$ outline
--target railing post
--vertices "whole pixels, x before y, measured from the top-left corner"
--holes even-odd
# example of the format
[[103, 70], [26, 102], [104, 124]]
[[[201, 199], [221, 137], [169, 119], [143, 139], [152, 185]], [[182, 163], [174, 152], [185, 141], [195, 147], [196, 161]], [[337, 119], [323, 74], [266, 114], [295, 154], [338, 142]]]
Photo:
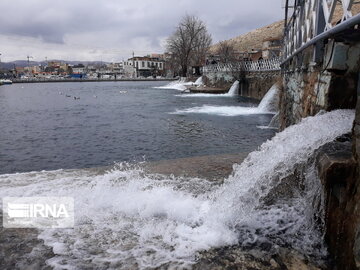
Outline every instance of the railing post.
[[[314, 36], [316, 36], [320, 34], [325, 31], [326, 24], [323, 7], [323, 2], [320, 0], [314, 0], [317, 2], [316, 5], [316, 10], [315, 29]], [[322, 58], [323, 58], [324, 48], [323, 41], [320, 41], [315, 44], [314, 49], [313, 57], [313, 61], [317, 63], [321, 62]]]

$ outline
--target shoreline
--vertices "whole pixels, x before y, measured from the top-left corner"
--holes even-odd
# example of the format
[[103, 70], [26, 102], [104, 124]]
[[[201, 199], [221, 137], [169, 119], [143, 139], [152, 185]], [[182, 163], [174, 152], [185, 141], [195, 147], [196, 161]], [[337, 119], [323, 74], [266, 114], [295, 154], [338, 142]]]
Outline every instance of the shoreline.
[[13, 85], [14, 84], [21, 83], [48, 83], [67, 82], [121, 82], [136, 81], [134, 82], [143, 81], [145, 82], [150, 81], [174, 81], [178, 80], [177, 78], [173, 78], [151, 79], [146, 78], [142, 79], [133, 79], [129, 78], [127, 79], [53, 79], [55, 80], [50, 79], [38, 80], [39, 79], [33, 80], [12, 80]]

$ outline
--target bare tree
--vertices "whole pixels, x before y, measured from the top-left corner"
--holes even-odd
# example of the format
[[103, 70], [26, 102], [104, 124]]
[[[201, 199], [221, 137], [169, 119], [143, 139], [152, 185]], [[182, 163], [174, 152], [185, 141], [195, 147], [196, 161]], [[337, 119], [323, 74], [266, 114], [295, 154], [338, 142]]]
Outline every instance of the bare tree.
[[208, 32], [206, 26], [203, 21], [198, 18], [194, 16], [187, 15], [182, 18], [174, 33], [168, 38], [167, 43], [167, 50], [173, 55], [173, 59], [179, 66], [181, 70], [181, 76], [186, 77], [188, 70], [189, 65], [200, 65], [204, 61], [206, 52], [211, 44], [212, 40], [211, 36]]
[[234, 44], [229, 41], [221, 41], [216, 52], [219, 57], [221, 62], [224, 63], [234, 62], [236, 59], [235, 50], [233, 45]]

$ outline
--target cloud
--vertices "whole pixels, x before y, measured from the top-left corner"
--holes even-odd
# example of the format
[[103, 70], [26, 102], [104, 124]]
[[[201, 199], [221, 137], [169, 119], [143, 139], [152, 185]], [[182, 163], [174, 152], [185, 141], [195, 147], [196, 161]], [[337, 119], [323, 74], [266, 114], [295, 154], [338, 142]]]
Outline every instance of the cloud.
[[107, 0], [99, 1], [79, 0], [75, 1], [69, 0], [54, 1], [34, 0], [21, 1], [17, 0], [1, 0], [0, 5], [2, 13], [0, 17], [0, 51], [3, 61], [25, 59], [27, 52], [40, 61], [46, 57], [82, 60], [99, 60], [100, 56], [104, 61], [119, 60], [131, 56], [132, 51], [139, 55], [147, 54], [153, 52], [161, 52], [164, 48], [164, 41], [172, 32], [183, 15], [188, 14], [194, 14], [205, 22], [215, 42], [233, 37], [269, 23], [282, 19], [281, 0], [275, 0], [269, 5], [270, 0], [259, 0], [255, 3], [244, 0], [225, 0], [221, 1], [189, 0], [155, 0], [151, 1], [143, 0], [126, 1], [122, 0]]

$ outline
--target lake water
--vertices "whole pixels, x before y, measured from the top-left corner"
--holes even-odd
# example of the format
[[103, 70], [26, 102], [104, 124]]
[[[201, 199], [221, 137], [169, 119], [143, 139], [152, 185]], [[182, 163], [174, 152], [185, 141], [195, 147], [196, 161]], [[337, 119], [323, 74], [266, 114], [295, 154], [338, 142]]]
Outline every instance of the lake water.
[[[167, 82], [85, 82], [83, 83], [61, 83], [15, 84], [0, 87], [0, 173], [8, 173], [58, 169], [83, 168], [112, 165], [116, 162], [127, 161], [139, 161], [145, 159], [149, 161], [224, 153], [250, 152], [255, 149], [263, 142], [274, 135], [274, 130], [256, 128], [268, 124], [272, 117], [272, 114], [255, 114], [239, 115], [230, 113], [235, 109], [257, 105], [237, 97], [219, 96], [215, 97], [183, 95], [177, 90], [153, 88], [167, 84]], [[195, 113], [197, 108], [204, 109], [204, 113]], [[75, 100], [73, 96], [81, 98]]]
[[[199, 252], [217, 248], [233, 246], [259, 254], [270, 255], [275, 258], [285, 250], [295, 251], [306, 261], [312, 261], [320, 266], [327, 255], [324, 243], [323, 210], [324, 196], [314, 163], [309, 158], [318, 147], [351, 130], [355, 111], [339, 110], [310, 117], [278, 133], [269, 141], [275, 130], [257, 128], [269, 124], [272, 115], [263, 113], [269, 109], [263, 101], [272, 99], [267, 94], [260, 106], [232, 96], [185, 95], [176, 90], [157, 88], [165, 83], [157, 82], [110, 82], [106, 83], [21, 84], [0, 87], [1, 136], [0, 141], [0, 197], [70, 197], [74, 199], [75, 227], [65, 229], [42, 229], [34, 233], [41, 243], [32, 241], [24, 231], [2, 240], [7, 245], [20, 240], [21, 244], [15, 246], [10, 257], [0, 257], [21, 269], [28, 268], [31, 262], [42, 260], [44, 265], [60, 269], [189, 269], [198, 262]], [[120, 161], [155, 160], [223, 153], [249, 152], [255, 149], [242, 163], [234, 166], [232, 174], [221, 184], [196, 177], [178, 177], [149, 173], [139, 164]], [[105, 169], [92, 169], [98, 166], [111, 165], [115, 162], [122, 162]], [[43, 244], [51, 249], [52, 253], [44, 251]], [[221, 250], [216, 259], [225, 259]], [[26, 246], [27, 252], [20, 250], [19, 246]], [[301, 167], [301, 173], [293, 175]]]

